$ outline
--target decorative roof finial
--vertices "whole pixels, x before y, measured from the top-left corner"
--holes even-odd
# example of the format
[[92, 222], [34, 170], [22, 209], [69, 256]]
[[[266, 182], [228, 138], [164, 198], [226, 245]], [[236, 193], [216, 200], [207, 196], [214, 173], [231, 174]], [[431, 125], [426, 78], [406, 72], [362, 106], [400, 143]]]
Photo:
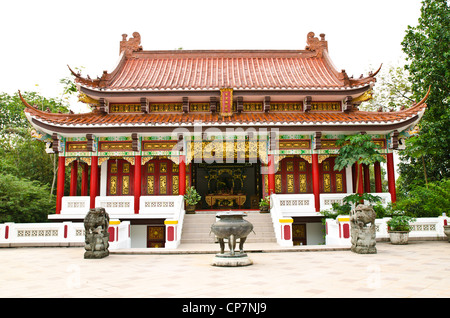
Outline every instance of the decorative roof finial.
[[120, 43], [120, 54], [125, 53], [126, 57], [130, 56], [132, 52], [136, 51], [140, 51], [142, 50], [142, 46], [140, 45], [141, 41], [141, 37], [139, 33], [134, 31], [133, 36], [133, 37], [127, 40], [127, 34], [122, 34], [122, 40]]
[[309, 32], [307, 35], [307, 45], [305, 49], [308, 50], [312, 51], [316, 51], [318, 57], [322, 57], [322, 54], [324, 50], [328, 50], [328, 45], [326, 40], [325, 39], [325, 34], [323, 33], [320, 34], [320, 40], [316, 37], [314, 32]]

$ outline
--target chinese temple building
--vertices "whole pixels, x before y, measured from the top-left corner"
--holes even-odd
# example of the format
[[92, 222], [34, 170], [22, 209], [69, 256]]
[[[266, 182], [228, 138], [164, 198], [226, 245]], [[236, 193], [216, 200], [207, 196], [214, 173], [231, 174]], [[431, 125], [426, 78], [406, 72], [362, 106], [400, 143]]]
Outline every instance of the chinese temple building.
[[[53, 220], [82, 222], [89, 208], [104, 207], [112, 218], [130, 222], [131, 232], [137, 238], [134, 246], [145, 247], [158, 246], [177, 247], [182, 235], [185, 206], [183, 197], [188, 187], [195, 187], [202, 199], [196, 206], [197, 214], [236, 209], [258, 213], [260, 200], [271, 195], [270, 213], [277, 241], [281, 244], [310, 244], [305, 233], [310, 224], [319, 224], [323, 216], [320, 212], [350, 193], [365, 192], [380, 194], [385, 203], [396, 200], [393, 154], [402, 138], [406, 138], [417, 124], [426, 108], [424, 100], [408, 109], [389, 112], [368, 112], [359, 110], [358, 106], [371, 97], [377, 71], [356, 79], [335, 68], [328, 53], [328, 45], [322, 33], [318, 39], [311, 31], [307, 36], [307, 47], [303, 50], [185, 50], [147, 51], [142, 49], [139, 33], [135, 32], [130, 39], [125, 34], [120, 44], [120, 61], [112, 72], [105, 71], [95, 79], [73, 72], [81, 100], [90, 105], [92, 112], [77, 114], [48, 113], [31, 106], [24, 100], [26, 116], [50, 151], [58, 154], [58, 168], [56, 213], [48, 217]], [[334, 171], [334, 161], [338, 151], [336, 141], [341, 135], [369, 134], [387, 160], [388, 191], [383, 192], [380, 162], [373, 165], [374, 177], [371, 185], [368, 166], [348, 167], [340, 171]], [[70, 169], [70, 189], [64, 189], [66, 169]], [[356, 189], [356, 169], [364, 182]]]

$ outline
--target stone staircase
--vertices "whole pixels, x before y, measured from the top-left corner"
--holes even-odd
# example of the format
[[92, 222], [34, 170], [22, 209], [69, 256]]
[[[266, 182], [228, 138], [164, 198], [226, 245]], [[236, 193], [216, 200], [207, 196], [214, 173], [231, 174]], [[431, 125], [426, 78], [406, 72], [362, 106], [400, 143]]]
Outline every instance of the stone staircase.
[[[211, 230], [211, 225], [217, 221], [215, 216], [217, 212], [206, 212], [198, 211], [194, 214], [185, 214], [181, 240], [181, 244], [186, 243], [191, 244], [196, 243], [200, 244], [215, 243], [215, 237]], [[275, 234], [273, 228], [271, 217], [269, 213], [262, 213], [250, 211], [245, 219], [254, 225], [253, 231], [248, 236], [246, 242], [259, 243], [276, 242]]]

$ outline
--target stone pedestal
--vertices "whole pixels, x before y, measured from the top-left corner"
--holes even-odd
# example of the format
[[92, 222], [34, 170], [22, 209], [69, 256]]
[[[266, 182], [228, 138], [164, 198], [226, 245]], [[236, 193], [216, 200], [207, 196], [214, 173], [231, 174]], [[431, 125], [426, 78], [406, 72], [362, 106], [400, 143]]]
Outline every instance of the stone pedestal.
[[215, 258], [213, 260], [211, 265], [215, 266], [230, 267], [246, 266], [254, 264], [253, 263], [251, 259], [250, 259], [246, 253], [235, 252], [233, 256], [229, 253], [220, 254], [216, 254]]

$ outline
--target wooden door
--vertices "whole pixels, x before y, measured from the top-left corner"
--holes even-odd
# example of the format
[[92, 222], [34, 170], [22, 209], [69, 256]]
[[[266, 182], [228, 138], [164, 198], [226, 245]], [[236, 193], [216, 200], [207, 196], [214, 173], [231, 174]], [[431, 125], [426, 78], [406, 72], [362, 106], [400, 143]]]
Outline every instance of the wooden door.
[[[142, 195], [177, 195], [179, 192], [179, 166], [168, 159], [160, 159], [158, 160], [149, 160], [142, 168]], [[186, 183], [189, 184], [188, 165], [186, 168]]]
[[283, 194], [295, 194], [312, 193], [312, 180], [311, 165], [305, 160], [301, 158], [296, 157], [292, 157], [283, 159], [279, 164], [278, 170], [275, 176], [275, 192]]
[[345, 169], [338, 171], [334, 171], [334, 164], [335, 158], [331, 157], [325, 160], [319, 164], [320, 178], [321, 182], [320, 183], [320, 193], [342, 193], [346, 192], [346, 178]]
[[161, 248], [165, 246], [165, 226], [163, 225], [152, 225], [147, 227], [147, 248]]
[[107, 187], [107, 196], [126, 196], [133, 195], [134, 191], [134, 165], [123, 159], [108, 159]]
[[306, 235], [306, 224], [297, 224], [293, 223], [292, 226], [292, 233], [293, 245], [305, 245], [307, 244]]

